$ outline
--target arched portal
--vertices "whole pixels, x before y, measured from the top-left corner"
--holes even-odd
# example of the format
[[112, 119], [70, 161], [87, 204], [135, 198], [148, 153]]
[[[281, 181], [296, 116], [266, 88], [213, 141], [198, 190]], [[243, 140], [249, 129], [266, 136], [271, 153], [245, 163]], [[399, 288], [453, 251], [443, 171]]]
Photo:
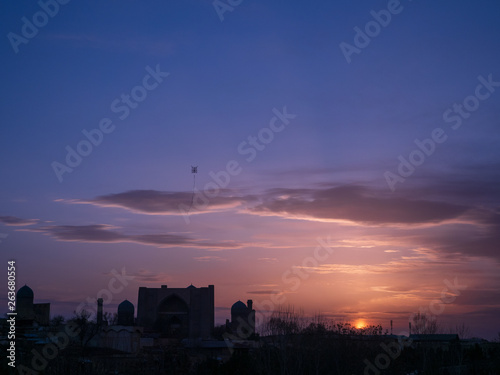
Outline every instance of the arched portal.
[[181, 338], [187, 337], [189, 332], [189, 308], [186, 302], [177, 295], [174, 294], [164, 299], [158, 306], [158, 317], [155, 326], [156, 330], [162, 333], [164, 337]]

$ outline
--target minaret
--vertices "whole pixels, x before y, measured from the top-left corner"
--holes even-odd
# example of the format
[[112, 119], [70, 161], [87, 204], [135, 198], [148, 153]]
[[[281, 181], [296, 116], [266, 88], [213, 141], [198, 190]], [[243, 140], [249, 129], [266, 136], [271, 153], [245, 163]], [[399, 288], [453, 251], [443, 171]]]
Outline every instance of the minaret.
[[97, 325], [102, 325], [103, 317], [103, 300], [102, 298], [98, 298], [97, 301]]

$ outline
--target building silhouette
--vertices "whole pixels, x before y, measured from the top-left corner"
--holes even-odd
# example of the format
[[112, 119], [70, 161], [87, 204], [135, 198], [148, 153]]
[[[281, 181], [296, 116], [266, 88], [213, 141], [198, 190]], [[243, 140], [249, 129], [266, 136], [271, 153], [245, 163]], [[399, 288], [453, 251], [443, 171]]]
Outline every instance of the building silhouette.
[[253, 300], [248, 300], [246, 306], [242, 301], [238, 301], [232, 305], [231, 310], [231, 331], [242, 338], [249, 338], [255, 334], [255, 310], [253, 310]]
[[[214, 339], [214, 322], [215, 318], [214, 289], [213, 285], [198, 288], [192, 285], [185, 288], [170, 288], [163, 284], [160, 288], [140, 287], [138, 291], [138, 302], [136, 306], [126, 299], [117, 306], [116, 321], [104, 316], [102, 297], [96, 300], [97, 306], [95, 322], [90, 324], [88, 342], [90, 347], [107, 348], [129, 353], [137, 353], [141, 347], [167, 344], [179, 340], [185, 343], [199, 343], [198, 339], [208, 342]], [[50, 328], [50, 303], [44, 303], [34, 304], [34, 291], [26, 285], [17, 291], [17, 316], [16, 320], [26, 332], [36, 329], [38, 333]], [[240, 340], [253, 340], [255, 336], [255, 311], [252, 307], [252, 300], [248, 300], [246, 305], [240, 301], [233, 304], [231, 308], [231, 324], [227, 319], [225, 332], [234, 333], [233, 338]], [[134, 317], [137, 306], [137, 318]], [[209, 345], [216, 346], [213, 342]]]
[[133, 304], [129, 301], [125, 300], [118, 305], [117, 316], [117, 323], [118, 325], [127, 326], [133, 326], [134, 324], [134, 313], [135, 309]]
[[186, 288], [168, 288], [167, 285], [162, 285], [161, 288], [154, 288], [140, 287], [138, 293], [137, 316], [137, 324], [144, 328], [144, 332], [155, 332], [160, 333], [163, 337], [178, 338], [211, 338], [214, 327], [214, 286], [196, 288], [195, 286], [191, 285]]
[[25, 285], [17, 291], [16, 298], [16, 304], [17, 320], [21, 326], [34, 326], [32, 325], [47, 326], [50, 322], [50, 303], [34, 303], [34, 293], [32, 289], [26, 285]]

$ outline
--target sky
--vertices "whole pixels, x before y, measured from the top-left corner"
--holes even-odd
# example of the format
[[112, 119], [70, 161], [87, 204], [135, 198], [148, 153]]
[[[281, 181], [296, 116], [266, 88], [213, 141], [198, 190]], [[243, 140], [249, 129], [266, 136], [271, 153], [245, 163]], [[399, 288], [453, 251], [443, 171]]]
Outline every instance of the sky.
[[[500, 330], [500, 154], [499, 150], [500, 78], [500, 4], [496, 1], [407, 0], [373, 1], [266, 1], [262, 0], [94, 1], [43, 0], [39, 2], [4, 2], [0, 5], [1, 53], [0, 88], [0, 251], [3, 263], [16, 260], [17, 288], [27, 283], [35, 292], [35, 302], [51, 302], [51, 315], [70, 315], [83, 301], [105, 295], [105, 311], [115, 312], [117, 304], [128, 298], [137, 308], [138, 287], [178, 287], [215, 285], [216, 324], [224, 322], [234, 301], [253, 299], [256, 310], [266, 314], [289, 304], [307, 316], [318, 315], [355, 324], [380, 324], [385, 328], [394, 320], [394, 333], [406, 331], [411, 314], [421, 310], [437, 319], [445, 330], [465, 322], [474, 337], [495, 338]], [[0, 302], [7, 306], [7, 282], [0, 285]]]

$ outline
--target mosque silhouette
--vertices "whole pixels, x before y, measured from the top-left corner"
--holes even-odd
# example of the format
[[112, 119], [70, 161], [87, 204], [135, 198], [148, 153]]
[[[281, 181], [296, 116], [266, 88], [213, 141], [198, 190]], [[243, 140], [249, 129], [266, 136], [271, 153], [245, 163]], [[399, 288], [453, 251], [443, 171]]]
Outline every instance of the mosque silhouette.
[[[139, 327], [142, 334], [158, 334], [165, 338], [190, 339], [209, 339], [213, 337], [214, 329], [214, 284], [207, 287], [196, 287], [192, 285], [185, 288], [168, 288], [166, 284], [158, 288], [140, 287], [138, 291], [137, 316], [135, 318], [135, 305], [126, 299], [118, 305], [117, 312], [116, 326], [125, 327]], [[34, 303], [34, 292], [29, 286], [25, 285], [17, 291], [17, 319], [24, 326], [48, 326], [50, 322], [50, 303]], [[240, 325], [244, 324], [245, 339], [255, 333], [255, 312], [252, 300], [248, 300], [246, 305], [240, 301], [235, 302], [231, 308], [231, 321], [226, 320], [226, 329], [233, 333], [242, 332]], [[97, 301], [97, 308], [96, 323], [104, 326], [103, 313], [103, 301], [100, 297]]]

